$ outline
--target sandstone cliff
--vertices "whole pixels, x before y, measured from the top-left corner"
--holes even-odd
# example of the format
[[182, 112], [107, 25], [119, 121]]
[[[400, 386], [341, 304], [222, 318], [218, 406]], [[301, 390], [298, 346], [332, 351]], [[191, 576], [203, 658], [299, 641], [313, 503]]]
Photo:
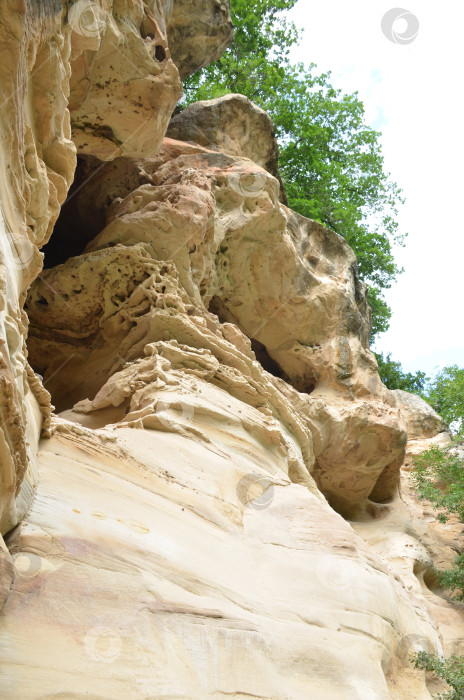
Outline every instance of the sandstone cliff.
[[4, 100], [1, 120], [1, 341], [0, 522], [5, 541], [0, 548], [1, 697], [188, 698], [250, 697], [330, 700], [430, 698], [431, 681], [410, 665], [410, 650], [462, 652], [462, 608], [448, 602], [434, 582], [433, 565], [451, 561], [460, 524], [440, 525], [410, 493], [407, 468], [401, 470], [409, 428], [408, 455], [428, 440], [447, 441], [439, 419], [409, 397], [385, 389], [368, 346], [370, 314], [352, 250], [340, 236], [288, 210], [277, 167], [277, 149], [269, 116], [240, 95], [199, 103], [170, 119], [182, 90], [181, 79], [218, 57], [233, 36], [228, 5], [224, 0], [28, 2], [7, 0], [0, 9], [0, 34], [5, 60], [0, 68]]

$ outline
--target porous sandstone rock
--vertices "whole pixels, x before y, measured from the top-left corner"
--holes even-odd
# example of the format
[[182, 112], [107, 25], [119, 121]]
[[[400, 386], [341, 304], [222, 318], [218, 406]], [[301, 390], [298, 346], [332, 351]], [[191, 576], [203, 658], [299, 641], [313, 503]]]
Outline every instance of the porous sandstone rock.
[[[89, 4], [81, 1], [70, 7], [68, 18], [72, 31], [72, 52], [71, 57], [72, 73], [70, 101], [73, 129], [73, 139], [79, 152], [93, 154], [104, 160], [110, 160], [122, 154], [155, 154], [158, 148], [173, 110], [183, 90], [178, 70], [171, 58], [166, 35], [166, 24], [163, 4], [151, 0], [147, 3], [137, 0], [128, 6], [124, 3], [116, 2], [106, 9], [95, 3], [89, 10]], [[89, 28], [84, 22], [88, 12], [93, 12], [94, 19]]]
[[[106, 387], [90, 413], [81, 413], [87, 427], [59, 419], [52, 439], [44, 442], [40, 454], [40, 480], [36, 499], [27, 519], [7, 539], [17, 574], [3, 612], [2, 648], [10, 651], [2, 661], [2, 683], [7, 697], [38, 699], [51, 692], [73, 697], [135, 698], [184, 697], [191, 699], [249, 697], [325, 700], [404, 699], [430, 700], [423, 674], [413, 669], [407, 659], [418, 637], [431, 651], [440, 650], [440, 640], [416, 596], [411, 596], [372, 551], [315, 491], [289, 481], [287, 455], [279, 449], [281, 429], [273, 420], [209, 381], [212, 366], [203, 352], [189, 367], [186, 353], [179, 349], [182, 364], [154, 354], [126, 369]], [[131, 401], [132, 415], [98, 430], [99, 414], [112, 401], [117, 404], [124, 396]], [[288, 435], [296, 451], [299, 442]]]
[[278, 166], [278, 149], [273, 122], [268, 114], [244, 96], [239, 94], [230, 94], [220, 98], [192, 103], [172, 118], [165, 136], [178, 140], [192, 142], [209, 149], [236, 156], [248, 158], [258, 165], [262, 167], [279, 180], [281, 191], [281, 200], [287, 205], [284, 187], [280, 177]]
[[[356, 506], [372, 494], [377, 501], [389, 497], [397, 486], [407, 433], [394, 397], [380, 382], [375, 361], [368, 348], [370, 314], [363, 285], [358, 281], [354, 254], [342, 238], [319, 224], [296, 215], [279, 203], [279, 183], [268, 172], [243, 157], [231, 156], [167, 138], [159, 155], [152, 159], [118, 159], [92, 173], [84, 166], [87, 179], [71, 201], [71, 217], [83, 227], [89, 217], [107, 224], [87, 246], [85, 253], [43, 273], [32, 288], [27, 307], [31, 323], [29, 347], [34, 366], [44, 376], [60, 411], [85, 398], [92, 399], [105, 380], [125, 361], [141, 356], [145, 343], [171, 337], [199, 348], [206, 342], [206, 331], [197, 328], [211, 312], [222, 321], [235, 326], [249, 339], [263, 366], [301, 392], [298, 406], [313, 435], [316, 462], [310, 468], [324, 494], [339, 510]], [[145, 279], [158, 261], [175, 265], [183, 307], [170, 298], [171, 282], [159, 278], [156, 292], [149, 292], [152, 283]], [[147, 273], [139, 273], [140, 263], [126, 262], [143, 245]], [[90, 374], [83, 366], [94, 367]]]
[[410, 465], [413, 456], [418, 454], [433, 445], [441, 446], [445, 446], [449, 444], [451, 440], [450, 432], [444, 421], [433, 409], [427, 402], [420, 397], [412, 393], [400, 390], [393, 390], [407, 419], [408, 425], [408, 434], [407, 451], [405, 457], [405, 461], [406, 465]]
[[[18, 522], [29, 507], [36, 482], [36, 451], [41, 430], [48, 430], [50, 399], [40, 380], [28, 366], [25, 342], [28, 320], [22, 309], [27, 289], [42, 267], [42, 256], [39, 252], [49, 238], [74, 176], [76, 147], [107, 160], [123, 153], [130, 155], [156, 153], [182, 88], [179, 73], [190, 69], [193, 62], [205, 64], [216, 57], [231, 36], [228, 4], [205, 0], [195, 18], [195, 49], [179, 56], [177, 67], [170, 57], [166, 36], [168, 25], [175, 41], [190, 33], [192, 24], [186, 3], [180, 0], [174, 2], [79, 0], [68, 3], [52, 0], [29, 3], [18, 0], [5, 0], [0, 9], [0, 41], [3, 59], [0, 74], [2, 109], [0, 120], [1, 177], [0, 182], [0, 292], [1, 296], [0, 355], [0, 532], [5, 532]], [[73, 116], [73, 141], [71, 137], [70, 110]]]
[[184, 0], [165, 2], [135, 0], [129, 4], [117, 1], [106, 3], [79, 0], [68, 10], [68, 21], [71, 27], [71, 63], [72, 71], [69, 105], [72, 117], [73, 139], [80, 153], [91, 154], [107, 161], [125, 154], [150, 156], [157, 152], [173, 111], [182, 93], [181, 79], [217, 58], [232, 39], [233, 34], [228, 3], [223, 0], [204, 0], [194, 3]]
[[36, 479], [36, 453], [41, 428], [47, 428], [50, 411], [49, 395], [28, 365], [26, 344], [27, 320], [23, 307], [28, 286], [41, 270], [42, 257], [38, 249], [48, 240], [72, 179], [75, 166], [75, 147], [71, 140], [69, 114], [66, 108], [70, 73], [68, 31], [64, 25], [63, 7], [57, 2], [25, 3], [8, 0], [0, 5], [0, 42], [2, 57], [0, 68], [0, 86], [2, 105], [0, 112], [0, 429], [0, 532], [5, 533], [20, 521], [30, 506]]
[[[444, 422], [433, 410], [429, 404], [416, 395], [400, 390], [393, 390], [407, 416], [409, 432], [405, 460], [401, 470], [400, 489], [388, 502], [380, 505], [369, 504], [366, 508], [360, 509], [351, 523], [356, 532], [384, 559], [409, 590], [422, 598], [431, 617], [439, 625], [445, 655], [464, 655], [464, 604], [451, 601], [438, 582], [436, 570], [449, 569], [461, 551], [464, 525], [453, 515], [444, 524], [438, 519], [439, 513], [428, 501], [419, 499], [411, 473], [414, 457], [433, 446], [445, 447], [450, 445], [451, 438]], [[413, 644], [414, 650], [431, 652], [426, 640], [417, 636]], [[432, 693], [444, 692], [447, 688], [435, 686], [429, 686]]]
[[167, 35], [173, 60], [178, 68], [182, 80], [203, 67], [219, 58], [233, 38], [233, 26], [231, 20], [229, 2], [225, 0], [175, 0], [171, 5], [170, 11], [167, 22]]

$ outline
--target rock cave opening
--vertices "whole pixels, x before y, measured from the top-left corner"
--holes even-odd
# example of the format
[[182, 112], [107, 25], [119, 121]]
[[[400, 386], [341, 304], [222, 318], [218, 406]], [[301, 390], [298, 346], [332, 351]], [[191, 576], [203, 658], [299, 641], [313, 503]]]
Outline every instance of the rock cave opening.
[[277, 362], [272, 359], [264, 345], [255, 339], [251, 338], [251, 346], [256, 356], [257, 361], [259, 362], [265, 370], [274, 376], [288, 381], [285, 374]]
[[[210, 312], [216, 315], [221, 323], [227, 322], [235, 325], [249, 338], [253, 352], [254, 352], [257, 360], [265, 370], [277, 378], [282, 379], [289, 384], [293, 384], [284, 371], [276, 361], [272, 358], [264, 344], [254, 338], [245, 331], [237, 319], [229, 309], [221, 298], [214, 295], [210, 302], [208, 309]], [[311, 390], [315, 388], [312, 385]]]
[[74, 180], [65, 201], [62, 205], [51, 236], [48, 242], [42, 249], [44, 256], [43, 269], [50, 269], [65, 262], [70, 258], [81, 254], [87, 245], [103, 228], [105, 224], [105, 215], [103, 210], [95, 207], [90, 211], [82, 214], [78, 205], [76, 206], [75, 198], [89, 178], [89, 160], [93, 165], [92, 174], [105, 164], [95, 158], [78, 159]]

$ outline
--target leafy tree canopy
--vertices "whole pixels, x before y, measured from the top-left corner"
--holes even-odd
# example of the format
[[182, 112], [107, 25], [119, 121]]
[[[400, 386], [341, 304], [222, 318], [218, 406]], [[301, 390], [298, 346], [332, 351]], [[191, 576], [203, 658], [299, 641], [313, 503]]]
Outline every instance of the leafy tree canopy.
[[381, 380], [389, 389], [399, 389], [413, 393], [423, 395], [428, 378], [424, 372], [418, 371], [415, 373], [404, 372], [400, 362], [396, 362], [391, 359], [391, 353], [388, 353], [385, 358], [382, 353], [374, 353], [378, 363], [378, 369]]
[[464, 433], [464, 368], [459, 368], [456, 364], [445, 368], [438, 372], [430, 383], [428, 391], [427, 399], [435, 410], [437, 411], [452, 428], [454, 432]]
[[420, 499], [425, 499], [431, 502], [435, 508], [442, 510], [437, 519], [445, 523], [450, 515], [455, 515], [464, 523], [464, 461], [459, 448], [443, 449], [435, 445], [413, 458], [414, 468], [412, 474], [412, 480]]
[[404, 234], [399, 234], [396, 218], [398, 204], [402, 203], [401, 191], [385, 171], [378, 132], [366, 125], [363, 105], [356, 93], [347, 96], [330, 84], [330, 73], [316, 74], [314, 65], [290, 64], [289, 51], [299, 40], [299, 33], [293, 23], [288, 22], [283, 13], [295, 5], [295, 0], [231, 0], [232, 19], [236, 28], [234, 42], [220, 59], [186, 80], [184, 104], [217, 97], [233, 92], [244, 94], [269, 113], [273, 119], [280, 148], [280, 167], [290, 206], [303, 215], [321, 222], [345, 238], [357, 254], [360, 278], [367, 284], [369, 301], [373, 311], [373, 336], [388, 329], [391, 312], [382, 295], [400, 271], [395, 262], [392, 251], [392, 244], [403, 244]]
[[[433, 507], [440, 510], [436, 520], [445, 523], [450, 515], [456, 516], [464, 523], [464, 444], [459, 440], [449, 448], [443, 449], [433, 446], [414, 458], [413, 463], [412, 481], [421, 500], [428, 500]], [[445, 570], [435, 570], [438, 582], [446, 589], [452, 592], [452, 596], [458, 600], [464, 600], [464, 553], [461, 552], [455, 559], [451, 567]]]

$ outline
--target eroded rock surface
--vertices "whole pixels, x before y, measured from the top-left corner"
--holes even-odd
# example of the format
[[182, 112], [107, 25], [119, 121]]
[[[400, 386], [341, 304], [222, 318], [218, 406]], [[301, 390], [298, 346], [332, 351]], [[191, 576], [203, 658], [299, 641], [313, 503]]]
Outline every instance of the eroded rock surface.
[[66, 108], [70, 73], [68, 32], [64, 25], [61, 3], [30, 4], [6, 1], [0, 5], [0, 41], [2, 56], [0, 79], [2, 106], [0, 114], [0, 452], [0, 532], [5, 533], [24, 516], [30, 505], [36, 480], [36, 456], [38, 440], [42, 426], [46, 427], [50, 412], [48, 395], [28, 365], [26, 345], [27, 321], [23, 308], [27, 288], [40, 271], [42, 257], [39, 251], [50, 235], [73, 176], [75, 165], [75, 147], [71, 140], [69, 115]]
[[[401, 470], [400, 490], [388, 503], [364, 509], [351, 524], [358, 534], [365, 539], [378, 554], [388, 561], [388, 565], [403, 582], [409, 591], [422, 597], [432, 619], [436, 621], [442, 633], [443, 645], [446, 656], [453, 654], [464, 655], [464, 603], [452, 602], [438, 584], [435, 571], [449, 568], [460, 551], [464, 530], [464, 525], [453, 516], [445, 523], [438, 521], [438, 512], [426, 501], [419, 500], [411, 478], [412, 458], [432, 446], [444, 447], [450, 444], [451, 438], [442, 420], [427, 403], [418, 396], [396, 389], [393, 393], [397, 396], [408, 419], [409, 432], [405, 462]], [[418, 636], [413, 642], [414, 649], [431, 652], [428, 642]], [[443, 692], [443, 688], [434, 687], [434, 692]]]
[[71, 63], [72, 71], [70, 101], [73, 129], [73, 139], [80, 153], [92, 154], [107, 161], [125, 154], [150, 156], [157, 152], [173, 111], [182, 93], [181, 79], [217, 58], [231, 40], [233, 34], [228, 3], [223, 0], [204, 0], [195, 3], [184, 0], [165, 2], [135, 0], [128, 5], [117, 0], [107, 4], [79, 0], [69, 8], [68, 19], [71, 29]]
[[451, 440], [450, 433], [444, 421], [432, 408], [429, 404], [418, 396], [402, 390], [394, 390], [394, 393], [398, 400], [407, 419], [408, 427], [408, 437], [407, 450], [405, 458], [405, 464], [410, 466], [412, 457], [427, 449], [433, 444], [439, 446], [445, 446], [449, 444]]
[[[49, 0], [30, 3], [8, 0], [0, 7], [0, 38], [3, 59], [0, 74], [3, 105], [0, 120], [1, 155], [0, 216], [1, 227], [0, 272], [2, 307], [0, 370], [1, 390], [0, 477], [0, 531], [5, 532], [20, 520], [29, 507], [36, 481], [35, 458], [40, 431], [47, 428], [51, 403], [47, 393], [28, 365], [25, 341], [28, 320], [23, 311], [26, 289], [42, 268], [42, 256], [38, 251], [48, 240], [74, 175], [76, 148], [108, 160], [122, 154], [156, 153], [182, 89], [179, 73], [188, 70], [192, 60], [190, 48], [177, 67], [170, 57], [167, 39], [167, 25], [178, 40], [191, 32], [187, 3], [178, 0], [174, 3], [136, 0], [130, 3], [81, 0], [71, 3]], [[231, 35], [228, 4], [205, 0], [195, 18], [195, 61], [206, 63], [215, 58]], [[214, 32], [205, 20], [214, 17]], [[70, 111], [72, 115], [72, 141]]]
[[171, 10], [169, 15], [167, 33], [172, 57], [179, 70], [182, 80], [186, 77], [219, 58], [233, 38], [233, 27], [230, 16], [230, 9], [228, 0], [175, 0], [171, 5]]
[[287, 204], [284, 188], [278, 169], [278, 147], [274, 132], [274, 126], [268, 114], [244, 96], [239, 94], [231, 94], [217, 99], [193, 103], [171, 119], [166, 136], [178, 140], [192, 142], [209, 149], [236, 156], [245, 157], [262, 167], [279, 180], [281, 189], [281, 201]]
[[182, 87], [178, 69], [171, 58], [167, 40], [163, 5], [159, 2], [131, 2], [130, 9], [124, 4], [115, 3], [112, 12], [105, 12], [97, 6], [94, 12], [95, 20], [91, 31], [81, 25], [87, 11], [84, 6], [79, 10], [78, 4], [71, 7], [69, 20], [72, 28], [72, 75], [70, 101], [73, 129], [73, 139], [80, 152], [93, 154], [106, 161], [125, 153], [150, 155], [156, 153], [173, 110], [182, 92]]
[[[146, 404], [139, 421], [101, 430], [60, 422], [55, 436], [42, 446], [38, 496], [27, 521], [10, 538], [8, 544], [19, 571], [4, 610], [3, 636], [16, 660], [19, 654], [29, 673], [20, 673], [7, 663], [4, 669], [12, 697], [43, 698], [44, 677], [53, 679], [53, 689], [79, 698], [89, 694], [116, 700], [131, 697], [206, 698], [249, 697], [335, 700], [429, 698], [422, 676], [412, 670], [407, 661], [412, 634], [427, 639], [434, 650], [439, 645], [438, 636], [423, 610], [341, 517], [312, 491], [289, 481], [285, 454], [279, 450], [279, 432], [256, 411], [196, 374], [164, 366], [165, 376], [172, 383], [161, 390], [154, 386], [153, 363], [143, 382], [138, 372], [138, 405]], [[164, 410], [147, 409], [144, 392], [165, 401]], [[118, 381], [119, 390], [126, 391], [127, 381]], [[263, 489], [263, 497], [247, 505]]]
[[[363, 285], [358, 281], [354, 254], [342, 238], [318, 224], [298, 216], [279, 203], [279, 183], [270, 174], [247, 159], [222, 154], [167, 138], [158, 157], [149, 160], [119, 159], [93, 173], [84, 167], [88, 184], [81, 187], [72, 202], [71, 217], [84, 228], [87, 217], [107, 223], [87, 247], [85, 253], [43, 273], [32, 289], [27, 306], [31, 324], [29, 347], [33, 364], [46, 380], [59, 410], [71, 407], [78, 399], [92, 399], [105, 380], [126, 361], [141, 356], [145, 343], [173, 338], [186, 345], [205, 346], [210, 311], [221, 321], [234, 325], [249, 339], [262, 365], [301, 392], [297, 405], [314, 438], [316, 461], [313, 472], [322, 490], [338, 509], [359, 504], [373, 492], [376, 501], [389, 497], [396, 488], [407, 434], [394, 396], [380, 383], [374, 358], [368, 349], [370, 314]], [[167, 262], [175, 268], [176, 281], [166, 267]], [[156, 284], [149, 280], [156, 267]]]
[[[228, 4], [220, 0], [157, 2], [23, 2], [8, 0], [0, 7], [1, 83], [6, 100], [1, 119], [0, 201], [5, 230], [1, 232], [0, 481], [1, 528], [0, 551], [0, 697], [199, 698], [253, 697], [328, 700], [427, 700], [434, 687], [408, 660], [412, 650], [461, 651], [462, 609], [449, 603], [433, 582], [432, 563], [451, 561], [456, 523], [440, 527], [399, 481], [407, 418], [396, 395], [381, 385], [368, 345], [369, 311], [352, 252], [341, 237], [283, 207], [275, 166], [276, 147], [269, 118], [239, 95], [193, 107], [171, 121], [177, 140], [163, 138], [185, 75], [218, 56], [232, 36]], [[33, 284], [23, 311], [27, 288], [40, 272], [42, 247], [49, 238], [73, 176], [76, 146], [84, 156], [46, 252], [47, 268]], [[49, 389], [61, 415], [50, 419]], [[25, 344], [29, 316], [31, 322], [28, 346], [31, 371]], [[331, 507], [351, 518], [351, 525]]]

